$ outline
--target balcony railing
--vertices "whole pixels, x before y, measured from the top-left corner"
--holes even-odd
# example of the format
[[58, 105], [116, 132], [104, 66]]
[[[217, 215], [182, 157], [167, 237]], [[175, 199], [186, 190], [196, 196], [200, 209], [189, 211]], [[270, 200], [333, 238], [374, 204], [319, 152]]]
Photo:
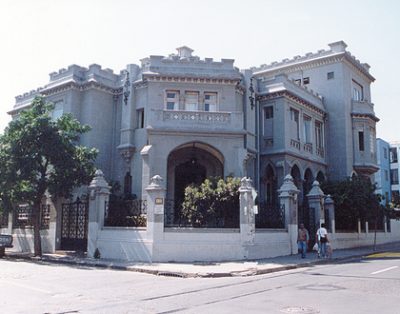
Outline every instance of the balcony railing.
[[322, 147], [317, 147], [316, 150], [317, 155], [323, 158], [325, 155], [324, 148]]
[[364, 100], [365, 101], [362, 101], [352, 100], [352, 113], [365, 114], [373, 114], [374, 116], [374, 104]]
[[219, 111], [215, 112], [201, 111], [169, 110], [151, 110], [148, 122], [154, 128], [160, 127], [173, 128], [183, 128], [188, 129], [192, 128], [199, 129], [217, 130], [220, 129], [222, 130], [243, 131], [243, 112], [225, 112]]
[[231, 113], [227, 112], [213, 112], [191, 111], [183, 111], [163, 110], [163, 120], [166, 121], [170, 120], [179, 121], [190, 121], [192, 122], [197, 121], [222, 124], [231, 122]]
[[290, 141], [290, 146], [295, 148], [299, 150], [300, 150], [300, 142], [296, 140], [292, 139]]
[[304, 151], [311, 153], [313, 152], [313, 147], [311, 146], [314, 146], [310, 143], [305, 143], [303, 146]]

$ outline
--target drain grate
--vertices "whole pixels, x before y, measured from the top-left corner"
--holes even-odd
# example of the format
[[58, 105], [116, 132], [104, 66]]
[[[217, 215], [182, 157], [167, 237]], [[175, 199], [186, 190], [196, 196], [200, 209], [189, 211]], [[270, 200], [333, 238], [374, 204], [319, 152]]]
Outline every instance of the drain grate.
[[314, 309], [310, 307], [305, 307], [301, 306], [299, 307], [287, 307], [282, 309], [281, 312], [285, 313], [294, 314], [300, 313], [303, 314], [315, 314], [320, 313], [320, 311], [316, 309]]
[[185, 275], [181, 273], [167, 272], [158, 272], [157, 275], [159, 276], [176, 277], [183, 278], [187, 277]]

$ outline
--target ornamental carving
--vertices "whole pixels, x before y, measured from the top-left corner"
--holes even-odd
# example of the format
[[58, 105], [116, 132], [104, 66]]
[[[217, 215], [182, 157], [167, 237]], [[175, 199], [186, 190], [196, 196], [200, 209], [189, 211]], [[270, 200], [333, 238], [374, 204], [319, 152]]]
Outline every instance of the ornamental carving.
[[194, 121], [192, 122], [198, 121], [216, 123], [229, 123], [231, 120], [231, 113], [211, 112], [196, 112], [174, 111], [163, 111], [163, 120], [165, 121], [169, 120], [188, 121]]

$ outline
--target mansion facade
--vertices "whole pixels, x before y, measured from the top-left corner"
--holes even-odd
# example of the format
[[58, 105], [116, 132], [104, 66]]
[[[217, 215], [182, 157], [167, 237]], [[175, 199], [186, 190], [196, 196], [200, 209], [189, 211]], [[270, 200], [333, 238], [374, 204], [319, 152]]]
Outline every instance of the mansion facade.
[[206, 177], [219, 176], [251, 177], [261, 202], [272, 204], [277, 202], [277, 191], [289, 173], [300, 192], [300, 200], [309, 192], [314, 181], [343, 179], [356, 174], [370, 177], [378, 170], [376, 158], [376, 118], [371, 100], [370, 85], [374, 80], [368, 64], [360, 62], [346, 50], [347, 45], [342, 41], [329, 44], [329, 49], [244, 70], [236, 68], [232, 59], [216, 61], [211, 58], [201, 59], [193, 54], [193, 50], [185, 46], [177, 49], [177, 53], [166, 56], [152, 55], [141, 60], [141, 65], [129, 64], [119, 74], [94, 63], [87, 68], [76, 65], [51, 73], [49, 82], [41, 88], [16, 97], [16, 102], [9, 114], [16, 118], [20, 111], [29, 106], [35, 96], [42, 95], [55, 104], [53, 115], [57, 119], [62, 113], [70, 113], [82, 123], [90, 125], [92, 130], [81, 137], [81, 144], [99, 149], [97, 167], [102, 170], [107, 181], [120, 182], [125, 195], [146, 199], [146, 188], [155, 174], [165, 178], [166, 197], [178, 203], [183, 200], [184, 187], [192, 183], [201, 183]]

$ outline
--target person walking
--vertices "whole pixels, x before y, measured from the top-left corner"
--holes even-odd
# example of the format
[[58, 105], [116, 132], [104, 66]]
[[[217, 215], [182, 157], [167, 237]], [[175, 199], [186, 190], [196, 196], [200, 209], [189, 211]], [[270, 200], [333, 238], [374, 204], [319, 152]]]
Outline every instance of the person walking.
[[322, 223], [316, 234], [318, 243], [319, 250], [318, 251], [318, 257], [325, 258], [327, 257], [327, 246], [328, 238], [327, 234], [328, 234], [327, 230], [325, 227], [325, 223]]
[[298, 236], [297, 240], [298, 246], [299, 249], [301, 254], [301, 258], [305, 258], [306, 256], [307, 249], [309, 240], [309, 234], [307, 229], [305, 228], [303, 223], [301, 223], [298, 232]]

